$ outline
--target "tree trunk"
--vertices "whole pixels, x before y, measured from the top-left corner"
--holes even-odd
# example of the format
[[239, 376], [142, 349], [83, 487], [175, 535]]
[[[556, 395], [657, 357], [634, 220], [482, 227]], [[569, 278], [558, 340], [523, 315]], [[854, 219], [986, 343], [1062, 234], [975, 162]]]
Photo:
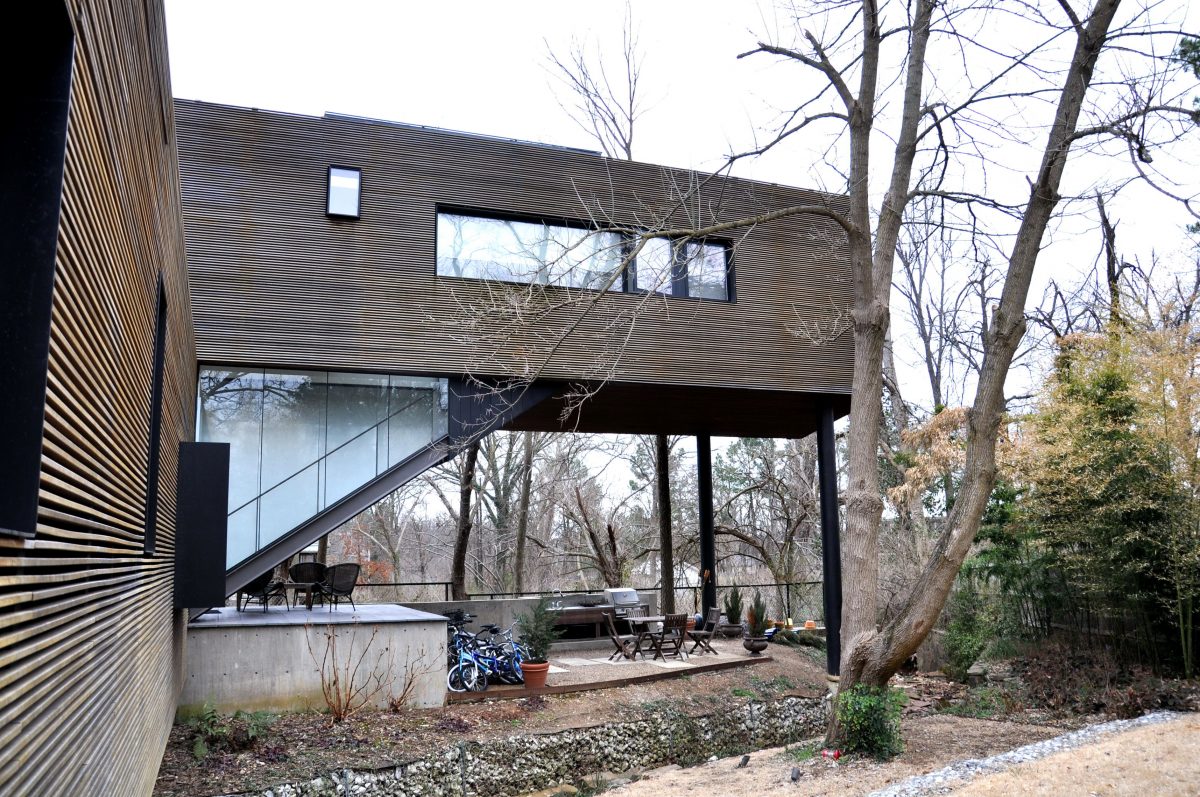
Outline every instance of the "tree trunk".
[[931, 556], [892, 621], [879, 631], [875, 627], [877, 557], [862, 556], [863, 545], [876, 540], [859, 538], [860, 534], [877, 536], [880, 513], [865, 491], [868, 485], [877, 490], [875, 454], [867, 434], [855, 435], [858, 418], [870, 422], [879, 403], [877, 388], [879, 328], [863, 324], [856, 313], [855, 405], [852, 409], [850, 453], [851, 491], [848, 501], [848, 538], [851, 550], [845, 583], [858, 584], [845, 603], [843, 627], [848, 638], [843, 647], [840, 689], [848, 689], [858, 682], [882, 687], [922, 642], [936, 621], [960, 567], [972, 545], [995, 480], [996, 444], [1005, 406], [1004, 383], [1014, 354], [1025, 330], [1024, 308], [1044, 232], [1060, 197], [1058, 192], [1067, 156], [1093, 70], [1120, 0], [1099, 0], [1088, 20], [1080, 25], [1074, 56], [1061, 94], [1056, 116], [1010, 258], [1001, 297], [984, 343], [984, 360], [968, 422], [967, 448], [963, 479], [947, 522]]
[[455, 543], [450, 576], [452, 601], [468, 600], [465, 582], [466, 570], [466, 561], [472, 526], [471, 500], [474, 487], [475, 474], [480, 445], [479, 440], [474, 440], [466, 449], [459, 480], [459, 508], [457, 521]]
[[328, 534], [319, 538], [316, 556], [316, 561], [322, 564], [327, 564], [328, 548]]
[[665, 614], [675, 613], [673, 545], [671, 496], [670, 491], [670, 455], [667, 436], [659, 433], [655, 438], [656, 497], [659, 533], [660, 559], [660, 611]]
[[514, 560], [514, 590], [518, 593], [524, 592], [524, 574], [533, 468], [533, 432], [523, 432], [523, 453]]

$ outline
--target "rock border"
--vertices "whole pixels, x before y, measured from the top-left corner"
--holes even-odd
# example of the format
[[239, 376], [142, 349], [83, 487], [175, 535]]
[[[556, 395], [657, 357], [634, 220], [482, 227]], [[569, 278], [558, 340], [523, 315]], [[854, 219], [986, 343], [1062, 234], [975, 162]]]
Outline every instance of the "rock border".
[[511, 736], [483, 741], [466, 741], [397, 766], [368, 770], [337, 770], [312, 780], [277, 785], [263, 790], [241, 793], [239, 797], [491, 797], [510, 797], [580, 780], [589, 773], [641, 771], [671, 764], [693, 766], [713, 756], [724, 757], [800, 741], [818, 733], [826, 724], [826, 707], [822, 699], [791, 696], [767, 702], [753, 701], [733, 710], [695, 717], [670, 709], [646, 719], [533, 735]]

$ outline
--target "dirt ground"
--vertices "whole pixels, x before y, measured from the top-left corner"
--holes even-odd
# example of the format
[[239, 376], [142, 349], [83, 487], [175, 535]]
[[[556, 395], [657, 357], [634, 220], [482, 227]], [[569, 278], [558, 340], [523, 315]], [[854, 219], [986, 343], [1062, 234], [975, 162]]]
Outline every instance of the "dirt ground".
[[[884, 763], [857, 757], [834, 762], [810, 755], [812, 746], [798, 746], [792, 751], [774, 748], [752, 753], [746, 766], [738, 769], [739, 757], [724, 759], [688, 769], [666, 769], [648, 773], [638, 781], [604, 792], [615, 797], [702, 794], [735, 797], [777, 793], [806, 797], [821, 795], [863, 795], [909, 777], [930, 772], [960, 759], [985, 757], [1060, 734], [1062, 729], [1048, 726], [963, 718], [949, 715], [934, 715], [906, 719], [902, 725], [907, 750], [894, 760]], [[793, 783], [790, 776], [794, 767], [799, 769], [799, 778]]]
[[1019, 765], [1010, 770], [978, 778], [951, 793], [963, 797], [1006, 797], [1013, 794], [1079, 794], [1083, 795], [1181, 797], [1200, 793], [1200, 715], [1186, 715], [1179, 719], [1104, 737], [1095, 743], [1078, 749], [1060, 752], [1037, 761]]
[[[173, 728], [154, 792], [162, 797], [177, 797], [233, 793], [312, 778], [331, 769], [380, 767], [412, 759], [462, 740], [487, 738], [522, 733], [541, 733], [649, 716], [659, 711], [663, 701], [670, 701], [675, 709], [694, 715], [708, 714], [755, 699], [767, 699], [787, 694], [820, 695], [824, 689], [823, 653], [810, 649], [794, 650], [770, 648], [774, 661], [750, 667], [693, 675], [682, 669], [678, 678], [620, 688], [530, 699], [496, 701], [399, 712], [364, 711], [339, 724], [331, 725], [326, 714], [298, 713], [279, 715], [255, 749], [239, 753], [215, 751], [199, 762], [192, 753], [194, 730], [186, 724]], [[692, 657], [693, 664], [708, 663], [739, 654], [731, 648], [719, 656]], [[587, 652], [571, 651], [567, 657], [585, 657]], [[608, 650], [597, 649], [595, 656], [607, 656]]]
[[[815, 697], [825, 693], [823, 653], [809, 648], [795, 650], [772, 646], [770, 663], [710, 673], [690, 673], [684, 668], [671, 668], [679, 677], [647, 684], [545, 697], [490, 701], [425, 710], [364, 711], [337, 725], [320, 713], [285, 714], [275, 718], [264, 739], [251, 750], [240, 752], [216, 750], [200, 761], [191, 753], [196, 731], [184, 724], [173, 729], [154, 792], [161, 797], [176, 797], [234, 793], [308, 779], [337, 768], [375, 768], [406, 761], [465, 740], [554, 731], [615, 721], [629, 721], [660, 712], [665, 701], [675, 710], [694, 715], [711, 714], [743, 704], [793, 694]], [[908, 749], [887, 764], [856, 757], [835, 762], [823, 759], [814, 743], [754, 752], [745, 768], [736, 768], [740, 758], [723, 759], [687, 770], [669, 768], [645, 774], [639, 781], [604, 792], [625, 797], [668, 794], [743, 795], [778, 792], [798, 795], [861, 795], [962, 759], [985, 757], [1060, 734], [1070, 728], [1105, 719], [1099, 716], [1058, 716], [1030, 709], [1015, 710], [1005, 721], [954, 716], [939, 709], [986, 717], [966, 710], [966, 688], [936, 676], [899, 676], [895, 684], [910, 694], [902, 729]], [[1080, 764], [1081, 750], [1062, 754], [1069, 766], [1037, 765], [970, 785], [970, 794], [1053, 793], [1127, 794], [1131, 784], [1142, 794], [1197, 794], [1200, 777], [1200, 723], [1193, 717], [1188, 724], [1144, 728], [1146, 748], [1134, 758], [1120, 752], [1127, 743], [1120, 736], [1085, 752], [1099, 763]], [[592, 680], [638, 674], [652, 665], [564, 664], [564, 671], [551, 678], [562, 684], [587, 676]], [[721, 657], [694, 657], [691, 663], [702, 664], [746, 654], [733, 643], [721, 647]], [[564, 653], [567, 659], [605, 658], [607, 649]], [[1187, 758], [1187, 767], [1163, 768], [1160, 762]], [[1084, 792], [1074, 788], [1087, 775], [1096, 777]], [[1163, 772], [1174, 772], [1189, 780], [1172, 780]], [[1187, 734], [1169, 732], [1171, 726], [1187, 729]]]

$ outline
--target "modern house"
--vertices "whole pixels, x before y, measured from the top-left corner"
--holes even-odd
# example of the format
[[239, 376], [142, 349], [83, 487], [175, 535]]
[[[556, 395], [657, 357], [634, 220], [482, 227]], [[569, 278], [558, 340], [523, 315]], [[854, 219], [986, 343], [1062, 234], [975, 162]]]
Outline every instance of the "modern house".
[[[760, 223], [753, 220], [784, 208], [842, 207], [839, 196], [604, 158], [596, 153], [342, 116], [306, 117], [171, 99], [162, 11], [159, 4], [70, 0], [39, 6], [26, 30], [38, 54], [22, 62], [12, 109], [26, 124], [5, 129], [0, 254], [1, 423], [6, 441], [0, 460], [0, 794], [142, 794], [150, 791], [175, 708], [188, 613], [212, 605], [478, 436], [495, 429], [696, 434], [703, 504], [710, 435], [797, 437], [820, 432], [826, 530], [837, 530], [831, 423], [849, 409], [852, 353], [846, 319], [851, 293], [842, 234], [820, 215], [796, 213]], [[716, 580], [710, 485], [701, 510], [702, 558], [712, 601]]]

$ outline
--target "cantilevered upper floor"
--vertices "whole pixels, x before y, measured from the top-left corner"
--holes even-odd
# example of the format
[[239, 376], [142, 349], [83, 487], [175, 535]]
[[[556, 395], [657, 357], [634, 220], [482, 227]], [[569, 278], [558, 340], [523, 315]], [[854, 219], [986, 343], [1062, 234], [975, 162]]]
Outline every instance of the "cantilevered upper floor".
[[[843, 232], [833, 222], [812, 213], [732, 227], [696, 239], [678, 235], [799, 205], [844, 209], [844, 197], [607, 158], [595, 153], [343, 116], [310, 117], [178, 100], [176, 106], [187, 249], [199, 360], [216, 365], [451, 376], [517, 377], [605, 385], [567, 424], [577, 430], [796, 436], [812, 431], [811, 402], [828, 399], [845, 412], [851, 385], [852, 343], [847, 320], [851, 293]], [[550, 401], [512, 425], [521, 428], [559, 428], [562, 401]], [[647, 239], [645, 232], [675, 231]]]

